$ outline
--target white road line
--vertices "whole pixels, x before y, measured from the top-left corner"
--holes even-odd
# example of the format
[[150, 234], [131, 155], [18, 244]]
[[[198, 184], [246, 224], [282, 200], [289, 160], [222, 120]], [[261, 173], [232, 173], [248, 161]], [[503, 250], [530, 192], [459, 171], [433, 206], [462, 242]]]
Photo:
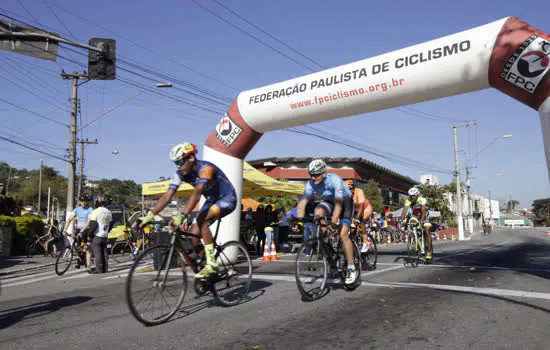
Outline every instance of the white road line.
[[470, 293], [486, 295], [507, 296], [512, 297], [533, 298], [550, 300], [550, 293], [531, 292], [527, 291], [490, 288], [469, 287], [465, 286], [428, 284], [418, 283], [392, 282], [388, 283], [363, 282], [362, 285], [378, 287], [391, 287], [414, 288], [422, 288], [446, 291], [468, 292]]

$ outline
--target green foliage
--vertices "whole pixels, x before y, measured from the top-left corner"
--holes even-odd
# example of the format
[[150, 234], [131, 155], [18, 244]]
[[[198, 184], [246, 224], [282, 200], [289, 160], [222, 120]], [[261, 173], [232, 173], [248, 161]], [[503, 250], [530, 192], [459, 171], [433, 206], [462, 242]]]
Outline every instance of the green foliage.
[[11, 227], [15, 228], [16, 224], [14, 218], [9, 216], [0, 216], [0, 227]]
[[536, 226], [546, 226], [550, 224], [550, 198], [545, 198], [543, 199], [536, 199], [532, 205], [533, 209], [532, 209], [534, 216], [533, 221]]
[[515, 200], [512, 199], [512, 200], [507, 201], [507, 209], [510, 211], [515, 209], [520, 203], [519, 201]]
[[449, 209], [447, 198], [446, 196], [447, 190], [443, 187], [439, 185], [431, 185], [426, 184], [422, 185], [418, 185], [421, 195], [427, 199], [428, 208], [431, 210], [440, 211], [442, 217], [446, 218], [451, 216], [452, 214]]
[[291, 196], [270, 196], [258, 198], [255, 199], [265, 204], [270, 204], [275, 208], [278, 206], [284, 206], [286, 211], [288, 211], [292, 209], [297, 203], [297, 197], [293, 195], [289, 195]]
[[381, 191], [380, 193], [379, 183], [373, 179], [369, 179], [363, 190], [367, 199], [369, 200], [374, 211], [379, 213], [383, 212], [384, 206], [382, 200]]
[[137, 184], [132, 180], [107, 179], [103, 179], [96, 181], [89, 181], [98, 187], [94, 188], [87, 194], [92, 196], [98, 194], [110, 197], [113, 204], [120, 204], [129, 207], [135, 207], [137, 204], [137, 200], [141, 198], [141, 185]]
[[15, 233], [12, 238], [12, 250], [17, 251], [22, 251], [25, 245], [29, 238], [36, 234], [42, 235], [44, 228], [44, 224], [42, 220], [38, 217], [34, 216], [22, 216], [18, 217], [14, 217], [12, 218], [15, 223]]

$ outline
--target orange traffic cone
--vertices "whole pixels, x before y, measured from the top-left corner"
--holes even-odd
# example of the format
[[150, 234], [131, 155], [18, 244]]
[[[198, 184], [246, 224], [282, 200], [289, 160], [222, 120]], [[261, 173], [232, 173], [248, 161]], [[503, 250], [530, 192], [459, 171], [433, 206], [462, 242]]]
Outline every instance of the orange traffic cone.
[[269, 246], [266, 241], [264, 244], [264, 250], [262, 262], [271, 262], [271, 258], [269, 250]]
[[444, 242], [447, 242], [447, 235], [445, 232], [444, 237]]
[[456, 241], [456, 238], [454, 232], [452, 235], [452, 241]]
[[435, 237], [437, 242], [440, 242], [440, 237], [438, 233], [436, 231]]
[[391, 237], [388, 233], [387, 238], [387, 246], [392, 246]]
[[277, 255], [276, 248], [274, 241], [272, 239], [271, 244], [271, 261], [278, 261], [279, 259]]
[[409, 243], [408, 234], [405, 234], [405, 244], [408, 245]]

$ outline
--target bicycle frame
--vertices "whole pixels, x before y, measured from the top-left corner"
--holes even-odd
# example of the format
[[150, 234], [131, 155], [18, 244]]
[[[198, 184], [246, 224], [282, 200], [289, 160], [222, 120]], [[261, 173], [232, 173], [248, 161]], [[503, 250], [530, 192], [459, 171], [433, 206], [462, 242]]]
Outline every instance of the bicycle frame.
[[[162, 281], [162, 283], [166, 283], [167, 278], [171, 261], [175, 250], [180, 254], [191, 268], [193, 272], [196, 272], [198, 267], [197, 261], [188, 257], [184, 250], [178, 236], [182, 235], [186, 237], [190, 237], [201, 238], [201, 236], [182, 230], [177, 230], [177, 229], [170, 232], [171, 233], [170, 248], [167, 260], [161, 264], [161, 267], [157, 273], [157, 278], [159, 277], [163, 267], [164, 263], [169, 264], [166, 267], [166, 271]], [[215, 234], [213, 237], [214, 249], [215, 249], [219, 246], [216, 242], [219, 231], [221, 220], [218, 220], [218, 223]], [[186, 268], [183, 265], [182, 269]], [[176, 245], [176, 241], [178, 242]]]

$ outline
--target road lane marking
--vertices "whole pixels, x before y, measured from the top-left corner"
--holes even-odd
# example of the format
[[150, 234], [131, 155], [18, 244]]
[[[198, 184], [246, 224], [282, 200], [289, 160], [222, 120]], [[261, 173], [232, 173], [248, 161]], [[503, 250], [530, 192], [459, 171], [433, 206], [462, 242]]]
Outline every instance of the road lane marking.
[[528, 298], [543, 299], [550, 300], [550, 293], [533, 292], [517, 290], [491, 288], [469, 287], [465, 286], [449, 285], [428, 284], [420, 283], [392, 282], [385, 283], [371, 282], [362, 282], [362, 285], [378, 287], [390, 287], [413, 288], [421, 288], [445, 291], [466, 292], [475, 294], [500, 296], [517, 297]]

